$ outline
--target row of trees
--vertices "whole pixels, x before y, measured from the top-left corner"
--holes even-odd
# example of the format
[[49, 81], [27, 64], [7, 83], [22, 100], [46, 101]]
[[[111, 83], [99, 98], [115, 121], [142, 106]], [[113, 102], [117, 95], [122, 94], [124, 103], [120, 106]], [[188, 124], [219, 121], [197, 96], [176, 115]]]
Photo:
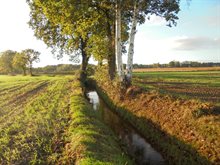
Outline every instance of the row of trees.
[[[36, 37], [43, 40], [47, 45], [53, 49], [53, 53], [57, 55], [60, 59], [64, 53], [69, 54], [73, 60], [78, 60], [80, 55], [82, 58], [81, 70], [82, 70], [80, 78], [84, 80], [86, 76], [86, 69], [88, 65], [88, 60], [92, 55], [101, 64], [103, 60], [107, 60], [108, 64], [108, 71], [109, 77], [112, 81], [116, 74], [116, 68], [121, 81], [126, 80], [131, 83], [133, 64], [134, 42], [137, 24], [141, 24], [145, 22], [146, 18], [150, 18], [151, 15], [163, 16], [168, 23], [168, 26], [176, 25], [177, 15], [179, 11], [179, 0], [97, 0], [55, 0], [27, 0], [31, 10], [30, 16], [31, 16], [29, 23], [35, 33]], [[126, 71], [123, 68], [122, 54], [127, 52], [124, 46], [129, 42], [128, 55], [128, 59]]]
[[203, 63], [195, 61], [185, 61], [181, 62], [177, 61], [170, 61], [169, 63], [165, 64], [156, 63], [152, 64], [134, 64], [133, 67], [136, 68], [166, 68], [171, 67], [169, 68], [180, 67], [220, 67], [220, 63], [210, 62]]
[[64, 74], [75, 73], [73, 72], [77, 70], [81, 67], [79, 65], [67, 64], [59, 64], [57, 65], [48, 65], [44, 67], [33, 68], [33, 72], [37, 74]]
[[29, 69], [29, 74], [32, 75], [32, 70], [33, 64], [34, 62], [38, 62], [40, 61], [39, 57], [40, 53], [39, 52], [32, 49], [27, 49], [20, 52], [18, 52], [10, 50], [5, 51], [0, 53], [0, 72], [6, 74], [13, 74], [17, 72], [22, 71], [24, 76], [26, 73], [27, 69]]

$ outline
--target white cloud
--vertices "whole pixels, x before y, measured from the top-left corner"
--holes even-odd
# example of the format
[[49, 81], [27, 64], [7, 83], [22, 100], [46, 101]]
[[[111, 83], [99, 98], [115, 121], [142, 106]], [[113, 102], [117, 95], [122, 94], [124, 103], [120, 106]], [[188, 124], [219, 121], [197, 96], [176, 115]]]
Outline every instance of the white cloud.
[[218, 15], [210, 16], [205, 18], [205, 23], [208, 23], [206, 24], [213, 27], [217, 27], [220, 28], [220, 14]]
[[216, 38], [202, 37], [183, 37], [185, 38], [180, 38], [175, 40], [175, 46], [176, 44], [175, 50], [190, 50], [188, 51], [197, 50], [214, 49], [220, 49], [220, 38]]
[[[181, 61], [185, 61], [187, 60], [208, 62], [213, 61], [220, 61], [220, 40], [217, 38], [213, 39], [202, 37], [195, 38], [184, 36], [180, 36], [170, 37], [162, 39], [158, 39], [148, 38], [147, 36], [140, 33], [137, 33], [136, 39], [135, 40], [134, 59], [134, 63], [148, 64], [157, 63], [167, 63], [173, 60]], [[217, 49], [212, 49], [215, 47]], [[205, 48], [209, 48], [210, 49], [205, 49]]]

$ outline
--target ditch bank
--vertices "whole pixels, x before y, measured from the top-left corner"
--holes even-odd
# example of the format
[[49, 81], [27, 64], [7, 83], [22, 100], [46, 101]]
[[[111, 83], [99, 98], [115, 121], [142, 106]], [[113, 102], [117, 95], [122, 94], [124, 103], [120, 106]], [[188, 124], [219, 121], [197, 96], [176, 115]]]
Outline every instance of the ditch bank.
[[[160, 152], [168, 164], [179, 164], [183, 165], [194, 164], [219, 164], [219, 149], [218, 138], [219, 132], [216, 128], [216, 123], [205, 128], [205, 122], [220, 117], [210, 113], [212, 106], [207, 104], [202, 104], [194, 100], [185, 100], [175, 99], [169, 96], [161, 96], [157, 93], [145, 91], [142, 91], [133, 87], [122, 96], [121, 97], [116, 87], [106, 82], [102, 83], [98, 83], [91, 79], [86, 82], [94, 87], [99, 95], [109, 107], [112, 110], [124, 120], [130, 124], [147, 139], [154, 148]], [[208, 116], [200, 116], [200, 111], [205, 109], [208, 111]]]
[[63, 151], [63, 155], [60, 161], [62, 162], [61, 164], [91, 165], [107, 165], [105, 164], [112, 165], [129, 165], [133, 164], [127, 155], [123, 152], [118, 144], [118, 139], [111, 130], [104, 123], [100, 121], [98, 113], [97, 113], [92, 110], [92, 106], [84, 96], [83, 89], [82, 91], [82, 86], [79, 81], [73, 83], [73, 87], [71, 90], [72, 95], [70, 100], [69, 111], [70, 116], [68, 129], [66, 131], [66, 138], [68, 141], [65, 145], [65, 150]]
[[93, 107], [94, 112], [99, 113], [101, 118], [105, 124], [109, 126], [114, 132], [118, 137], [120, 139], [121, 149], [122, 147], [127, 154], [134, 160], [135, 164], [140, 165], [165, 165], [166, 163], [162, 156], [138, 133], [136, 129], [131, 126], [130, 124], [125, 121], [106, 105], [104, 101], [100, 98], [95, 90], [91, 89], [86, 91], [86, 95]]

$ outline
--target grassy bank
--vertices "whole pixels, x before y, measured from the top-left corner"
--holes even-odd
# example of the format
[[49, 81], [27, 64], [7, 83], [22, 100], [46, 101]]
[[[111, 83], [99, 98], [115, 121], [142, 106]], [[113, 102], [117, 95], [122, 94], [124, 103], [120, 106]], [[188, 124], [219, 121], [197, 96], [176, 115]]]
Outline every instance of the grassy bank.
[[131, 164], [131, 162], [127, 156], [122, 152], [117, 142], [117, 138], [109, 128], [102, 122], [97, 118], [99, 118], [98, 113], [92, 110], [92, 107], [84, 97], [79, 83], [74, 83], [74, 91], [70, 101], [70, 107], [71, 119], [70, 125], [68, 131], [69, 140], [70, 140], [65, 152], [67, 152], [66, 155], [73, 155], [70, 157], [74, 157], [76, 164], [86, 165], [90, 164], [93, 165], [97, 164], [102, 165], [100, 164], [118, 165]]
[[128, 88], [130, 89], [121, 96], [119, 91], [121, 91], [117, 88], [117, 84], [111, 84], [103, 77], [104, 71], [101, 73], [97, 73], [98, 85], [97, 90], [111, 108], [115, 110], [120, 116], [129, 122], [146, 137], [151, 144], [162, 154], [169, 164], [187, 165], [190, 164], [216, 164], [219, 162], [220, 144], [218, 140], [220, 135], [218, 110], [213, 107], [212, 104], [199, 102], [198, 100], [176, 98], [169, 95], [162, 95], [154, 90], [145, 91], [135, 87]]
[[161, 129], [160, 125], [157, 124], [152, 122], [152, 121], [145, 118], [136, 116], [136, 114], [129, 111], [126, 108], [114, 103], [103, 90], [99, 87], [98, 86], [97, 90], [99, 94], [111, 109], [114, 109], [119, 116], [120, 116], [125, 120], [135, 127], [146, 139], [162, 154], [168, 164], [182, 165], [195, 164], [200, 164], [207, 165], [212, 163], [210, 161], [203, 156], [202, 156], [190, 145], [185, 144], [184, 142], [176, 138], [175, 136], [171, 136]]

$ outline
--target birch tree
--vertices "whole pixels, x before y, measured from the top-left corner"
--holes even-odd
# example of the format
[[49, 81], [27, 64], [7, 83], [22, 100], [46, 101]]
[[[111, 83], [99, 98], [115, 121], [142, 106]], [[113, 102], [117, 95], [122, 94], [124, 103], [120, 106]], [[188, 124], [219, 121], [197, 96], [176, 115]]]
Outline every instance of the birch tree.
[[179, 8], [179, 4], [180, 0], [162, 0], [164, 1], [158, 0], [152, 0], [148, 1], [140, 0], [135, 0], [134, 2], [134, 6], [132, 18], [131, 28], [129, 36], [129, 40], [128, 53], [126, 69], [126, 83], [128, 86], [131, 85], [132, 77], [133, 64], [134, 48], [134, 42], [136, 31], [137, 24], [138, 22], [141, 24], [145, 22], [145, 18], [148, 16], [150, 19], [150, 15], [154, 15], [159, 16], [165, 18], [165, 20], [169, 23], [167, 24], [170, 28], [172, 25], [176, 25], [176, 20], [178, 19], [177, 15], [180, 9]]
[[135, 1], [134, 7], [133, 18], [132, 23], [131, 30], [129, 38], [129, 44], [128, 53], [126, 69], [126, 80], [128, 85], [132, 84], [131, 83], [132, 73], [133, 67], [133, 63], [134, 47], [134, 42], [136, 30], [138, 20], [137, 16], [138, 16], [139, 9], [138, 8], [138, 2], [140, 1]]
[[124, 73], [123, 66], [122, 55], [121, 34], [121, 0], [117, 0], [116, 3], [116, 24], [115, 22], [116, 27], [116, 31], [115, 35], [116, 33], [115, 40], [116, 40], [115, 43], [116, 43], [115, 47], [116, 51], [115, 49], [117, 60], [117, 71], [121, 82], [122, 81], [124, 80]]

